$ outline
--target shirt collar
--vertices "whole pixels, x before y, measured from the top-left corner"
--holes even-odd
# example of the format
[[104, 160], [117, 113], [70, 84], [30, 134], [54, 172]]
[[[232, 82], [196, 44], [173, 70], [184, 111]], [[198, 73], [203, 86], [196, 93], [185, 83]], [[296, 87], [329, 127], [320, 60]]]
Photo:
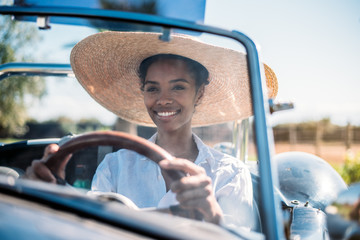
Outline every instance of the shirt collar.
[[215, 162], [215, 159], [213, 155], [210, 150], [209, 146], [208, 146], [205, 144], [203, 142], [194, 132], [193, 134], [194, 140], [196, 144], [199, 151], [199, 153], [195, 161], [195, 164], [199, 165], [201, 163], [207, 161], [212, 167]]
[[[197, 165], [203, 162], [207, 161], [212, 167], [215, 162], [215, 159], [208, 146], [194, 133], [193, 134], [192, 132], [195, 143], [196, 144], [199, 151], [199, 153], [195, 161], [195, 165], [196, 163]], [[157, 142], [156, 141], [156, 138], [158, 134], [157, 132], [147, 140], [153, 143]], [[145, 157], [141, 159], [146, 159], [146, 157]]]
[[157, 142], [156, 141], [156, 138], [158, 134], [157, 133], [157, 132], [147, 140], [153, 143]]
[[[148, 139], [147, 140], [153, 143], [155, 143], [157, 135], [157, 131], [155, 134]], [[150, 160], [148, 158], [143, 155], [140, 154], [141, 158], [140, 156], [140, 160]]]

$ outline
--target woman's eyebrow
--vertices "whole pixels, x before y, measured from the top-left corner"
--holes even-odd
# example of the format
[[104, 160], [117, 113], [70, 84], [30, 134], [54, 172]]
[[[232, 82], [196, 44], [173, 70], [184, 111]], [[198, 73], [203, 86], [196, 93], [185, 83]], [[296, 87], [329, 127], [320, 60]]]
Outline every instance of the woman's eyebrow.
[[[189, 83], [189, 81], [185, 79], [173, 79], [175, 80], [170, 80], [170, 83], [175, 83], [180, 82]], [[151, 84], [159, 85], [159, 82], [155, 81], [147, 80], [144, 84], [144, 85]]]
[[189, 83], [189, 81], [185, 79], [173, 79], [175, 80], [171, 80], [170, 83], [174, 83], [181, 82]]
[[155, 84], [159, 85], [159, 83], [155, 81], [147, 80], [144, 84], [144, 85], [151, 84]]

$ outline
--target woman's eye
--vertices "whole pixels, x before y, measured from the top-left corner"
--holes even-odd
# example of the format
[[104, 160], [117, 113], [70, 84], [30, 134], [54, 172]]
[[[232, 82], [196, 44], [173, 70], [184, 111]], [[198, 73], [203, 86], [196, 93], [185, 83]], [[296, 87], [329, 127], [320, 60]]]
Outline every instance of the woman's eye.
[[174, 85], [173, 90], [183, 90], [186, 88], [184, 86], [178, 85], [176, 86], [175, 87]]
[[146, 92], [153, 92], [157, 91], [157, 88], [155, 87], [148, 87], [147, 89], [146, 87]]

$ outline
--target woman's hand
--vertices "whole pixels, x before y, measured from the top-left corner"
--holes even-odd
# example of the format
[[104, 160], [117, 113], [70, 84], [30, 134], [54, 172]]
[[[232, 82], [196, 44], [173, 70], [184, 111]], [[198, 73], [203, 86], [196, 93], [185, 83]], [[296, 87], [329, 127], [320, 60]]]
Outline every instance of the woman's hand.
[[[59, 146], [56, 144], [50, 144], [45, 148], [43, 157], [39, 160], [34, 160], [31, 165], [26, 169], [26, 173], [25, 174], [22, 178], [35, 180], [43, 181], [51, 183], [56, 183], [56, 179], [54, 175], [52, 174], [50, 169], [44, 164], [49, 158], [52, 154], [56, 153], [59, 149]], [[64, 177], [65, 175], [65, 169], [63, 169], [64, 173]], [[72, 157], [71, 156], [70, 154], [67, 158], [68, 158]]]
[[212, 183], [211, 178], [207, 176], [205, 170], [201, 167], [185, 159], [181, 159], [177, 158], [175, 161], [163, 160], [159, 162], [160, 167], [167, 170], [171, 169], [176, 170], [181, 170], [189, 174], [189, 177], [184, 177], [177, 181], [175, 181], [171, 184], [170, 189], [176, 194], [176, 198], [180, 204], [181, 208], [188, 209], [197, 210], [203, 214], [205, 221], [214, 223], [219, 224], [222, 217], [222, 211], [219, 205], [216, 200], [214, 193], [212, 189]]

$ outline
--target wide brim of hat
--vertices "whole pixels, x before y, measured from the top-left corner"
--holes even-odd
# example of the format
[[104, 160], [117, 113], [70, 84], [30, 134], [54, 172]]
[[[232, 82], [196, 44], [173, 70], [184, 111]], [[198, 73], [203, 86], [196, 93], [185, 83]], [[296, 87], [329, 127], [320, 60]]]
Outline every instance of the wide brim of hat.
[[[247, 66], [246, 55], [233, 50], [204, 43], [192, 37], [181, 35], [172, 35], [170, 41], [166, 42], [159, 39], [160, 34], [139, 32], [103, 32], [89, 36], [77, 44], [72, 50], [70, 60], [72, 68], [77, 79], [87, 92], [100, 104], [121, 118], [134, 123], [147, 126], [153, 126], [154, 124], [149, 116], [145, 107], [138, 74], [139, 65], [147, 57], [158, 54], [175, 54], [190, 58], [204, 65], [209, 70], [209, 80], [210, 84], [205, 87], [205, 93], [201, 103], [197, 106], [192, 119], [192, 126], [202, 126], [243, 119], [252, 115], [250, 87]], [[268, 66], [264, 65], [268, 90], [268, 96], [271, 98], [277, 95], [277, 82], [275, 74]]]

